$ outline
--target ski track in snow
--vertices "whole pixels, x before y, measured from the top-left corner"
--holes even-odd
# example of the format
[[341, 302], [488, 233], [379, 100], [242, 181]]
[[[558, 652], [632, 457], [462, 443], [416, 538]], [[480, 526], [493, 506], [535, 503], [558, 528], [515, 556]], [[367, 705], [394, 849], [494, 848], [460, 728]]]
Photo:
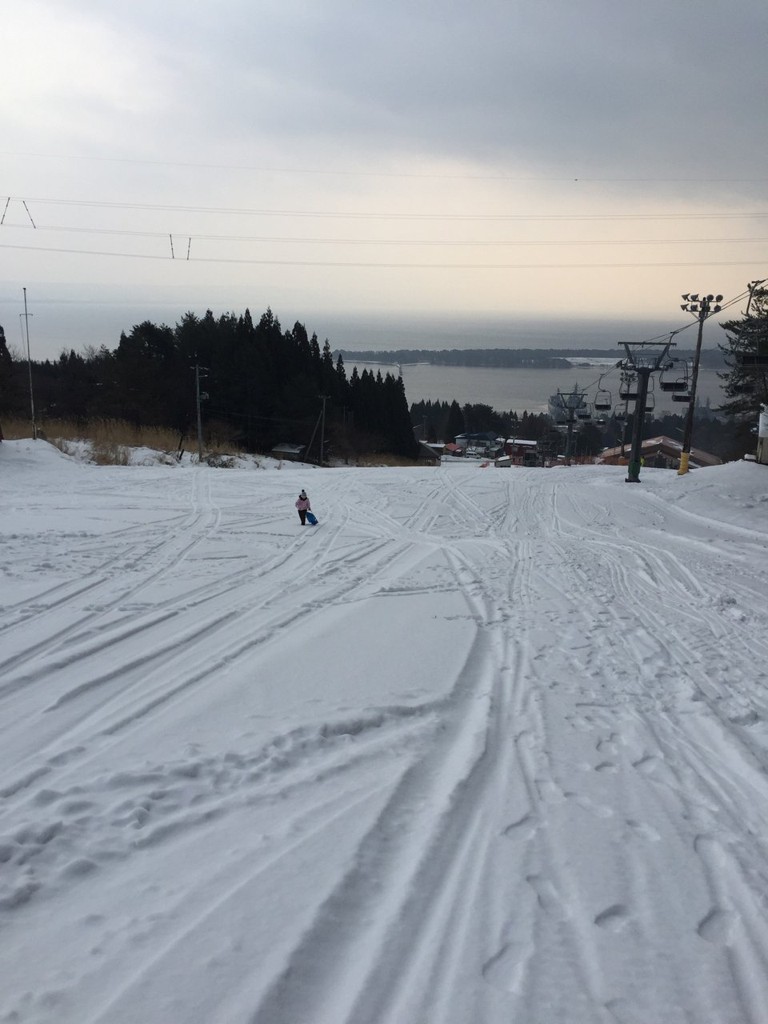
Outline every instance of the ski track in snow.
[[[310, 475], [297, 469], [261, 474], [206, 469], [142, 469], [128, 498], [118, 498], [132, 470], [85, 469], [46, 453], [40, 472], [55, 469], [65, 483], [32, 497], [21, 476], [18, 501], [32, 503], [29, 522], [6, 539], [0, 645], [0, 965], [0, 1024], [468, 1024], [556, 1024], [765, 1024], [768, 1004], [768, 735], [765, 531], [757, 516], [737, 521], [679, 493], [708, 470], [676, 483], [668, 473], [643, 473], [648, 487], [625, 487], [620, 470], [497, 471], [468, 468], [312, 472], [310, 493], [324, 525], [315, 532], [295, 523], [291, 495]], [[67, 514], [67, 543], [56, 546], [34, 520], [54, 516], [65, 489], [78, 489], [96, 527]]]

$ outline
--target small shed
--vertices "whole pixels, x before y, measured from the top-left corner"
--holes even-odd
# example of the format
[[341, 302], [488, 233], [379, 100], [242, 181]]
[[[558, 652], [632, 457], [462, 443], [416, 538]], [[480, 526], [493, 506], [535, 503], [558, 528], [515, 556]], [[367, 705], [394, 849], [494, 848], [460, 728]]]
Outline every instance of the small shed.
[[417, 459], [419, 463], [433, 465], [439, 465], [441, 461], [443, 446], [431, 444], [419, 440], [419, 449], [417, 455]]
[[273, 447], [270, 452], [270, 455], [275, 458], [290, 461], [301, 461], [305, 450], [305, 446], [287, 443], [281, 443]]

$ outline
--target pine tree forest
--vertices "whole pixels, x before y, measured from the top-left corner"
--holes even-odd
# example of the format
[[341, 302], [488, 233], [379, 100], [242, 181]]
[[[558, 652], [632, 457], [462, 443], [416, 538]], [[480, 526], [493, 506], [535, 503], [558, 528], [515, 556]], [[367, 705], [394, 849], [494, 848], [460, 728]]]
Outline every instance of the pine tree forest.
[[[85, 424], [96, 419], [124, 421], [132, 425], [172, 428], [183, 438], [195, 437], [199, 389], [204, 431], [245, 451], [266, 452], [282, 442], [304, 447], [306, 457], [320, 462], [318, 424], [323, 419], [324, 457], [346, 458], [361, 453], [387, 453], [408, 458], [418, 454], [402, 379], [355, 368], [348, 378], [341, 356], [334, 361], [329, 341], [322, 346], [299, 322], [285, 332], [269, 308], [256, 323], [247, 309], [243, 315], [225, 314], [216, 318], [210, 310], [202, 318], [188, 312], [174, 327], [144, 321], [121, 335], [117, 348], [63, 353], [58, 360], [33, 363], [35, 401], [41, 423], [53, 418]], [[24, 416], [28, 411], [27, 362], [11, 358], [4, 343], [0, 357], [0, 416]]]

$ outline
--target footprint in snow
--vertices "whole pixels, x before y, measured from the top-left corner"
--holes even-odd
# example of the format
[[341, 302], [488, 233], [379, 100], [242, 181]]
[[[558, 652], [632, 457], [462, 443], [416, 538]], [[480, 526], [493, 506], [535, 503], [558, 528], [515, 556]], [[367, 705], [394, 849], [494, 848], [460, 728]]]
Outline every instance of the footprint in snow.
[[533, 889], [537, 897], [539, 905], [548, 914], [560, 920], [566, 920], [568, 916], [568, 911], [561, 898], [555, 886], [551, 880], [541, 875], [535, 874], [526, 877], [526, 881]]
[[501, 834], [505, 838], [517, 840], [528, 840], [534, 837], [539, 828], [539, 824], [531, 813], [527, 813], [519, 819], [513, 822], [506, 827]]
[[629, 914], [627, 908], [622, 904], [615, 904], [610, 906], [600, 913], [593, 919], [596, 926], [614, 933], [622, 931], [629, 921]]
[[661, 837], [657, 830], [648, 824], [632, 819], [627, 819], [626, 824], [635, 834], [650, 841], [657, 842], [661, 840]]
[[650, 774], [656, 771], [659, 767], [661, 763], [659, 758], [655, 756], [646, 754], [632, 763], [632, 767], [643, 774]]
[[606, 754], [612, 756], [617, 756], [618, 752], [618, 747], [615, 734], [611, 734], [610, 737], [598, 740], [595, 746], [597, 751], [602, 754]]
[[528, 963], [533, 953], [533, 947], [519, 942], [512, 942], [503, 946], [500, 951], [488, 960], [482, 968], [482, 975], [485, 981], [502, 991], [514, 994], [521, 989]]
[[564, 795], [569, 799], [571, 799], [581, 808], [595, 815], [596, 817], [606, 819], [612, 817], [614, 813], [613, 809], [609, 806], [597, 803], [587, 796], [576, 793], [568, 790]]
[[727, 945], [732, 938], [735, 929], [740, 919], [738, 913], [718, 907], [713, 907], [697, 926], [697, 934], [706, 941], [711, 943]]

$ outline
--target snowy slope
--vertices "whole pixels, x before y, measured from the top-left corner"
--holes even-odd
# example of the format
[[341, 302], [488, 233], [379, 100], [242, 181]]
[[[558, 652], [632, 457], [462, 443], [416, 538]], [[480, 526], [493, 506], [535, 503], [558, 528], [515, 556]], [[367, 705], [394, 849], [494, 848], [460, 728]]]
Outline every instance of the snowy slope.
[[[459, 465], [428, 469], [253, 470], [155, 466], [102, 468], [81, 464], [40, 441], [0, 444], [3, 530], [0, 545], [0, 1024], [765, 1024], [768, 1020], [768, 520], [768, 472], [745, 462], [678, 476], [645, 468], [640, 486], [627, 486], [621, 469], [498, 470]], [[321, 526], [301, 528], [292, 504], [301, 486], [307, 487]]]

